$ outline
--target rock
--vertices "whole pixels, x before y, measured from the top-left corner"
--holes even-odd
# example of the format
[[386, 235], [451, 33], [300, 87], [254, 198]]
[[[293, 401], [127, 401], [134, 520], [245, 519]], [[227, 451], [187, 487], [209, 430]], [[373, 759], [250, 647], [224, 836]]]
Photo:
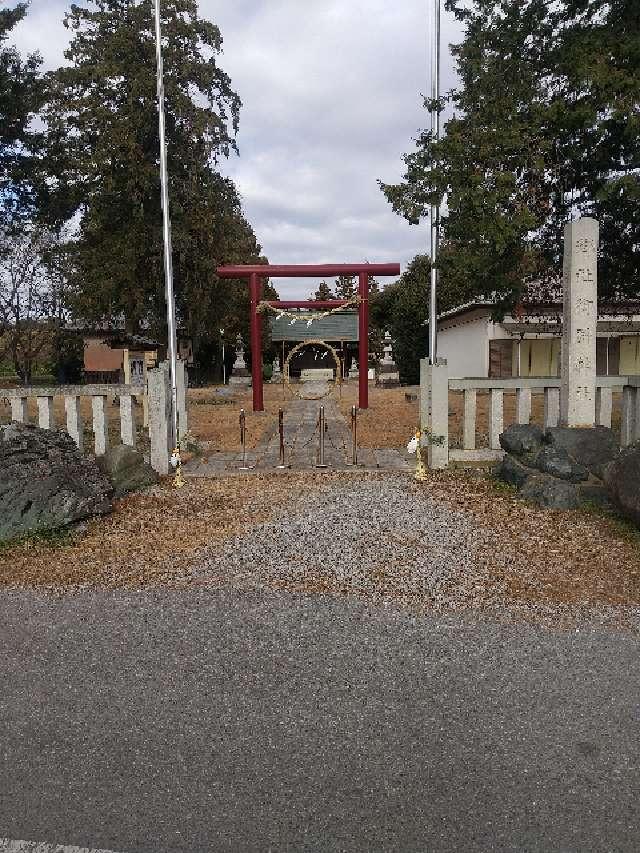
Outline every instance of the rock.
[[602, 479], [605, 467], [619, 455], [619, 447], [615, 436], [611, 429], [599, 426], [592, 428], [578, 428], [556, 427], [548, 428], [544, 434], [544, 442], [557, 449], [564, 450], [573, 460], [586, 468], [595, 476]]
[[612, 505], [606, 487], [603, 483], [582, 483], [577, 486], [578, 498], [580, 504], [594, 504], [606, 509], [611, 509]]
[[532, 471], [519, 462], [515, 457], [507, 454], [495, 468], [493, 472], [495, 477], [509, 484], [519, 488], [523, 486], [527, 479], [532, 475]]
[[132, 448], [124, 445], [119, 445], [108, 450], [106, 454], [98, 458], [97, 462], [100, 469], [110, 480], [114, 488], [114, 495], [117, 499], [130, 492], [139, 490], [155, 484], [160, 480], [159, 475], [149, 464], [145, 462], [143, 456]]
[[640, 443], [636, 443], [621, 452], [615, 460], [609, 464], [605, 470], [604, 478], [608, 494], [612, 502], [620, 511], [640, 527]]
[[519, 493], [522, 498], [529, 500], [543, 507], [554, 509], [573, 509], [578, 507], [579, 499], [577, 486], [573, 484], [546, 474], [535, 474], [529, 477]]
[[0, 540], [7, 540], [29, 532], [59, 528], [88, 517], [108, 513], [112, 508], [113, 487], [97, 466], [95, 460], [80, 453], [70, 436], [61, 431], [45, 430], [29, 424], [13, 423], [0, 427]]
[[506, 429], [499, 437], [500, 444], [506, 452], [518, 456], [522, 456], [532, 453], [540, 448], [543, 442], [543, 432], [537, 425], [531, 424], [526, 425], [522, 424], [513, 424]]
[[549, 474], [560, 479], [575, 483], [586, 481], [589, 477], [589, 471], [582, 465], [574, 461], [564, 449], [549, 445], [542, 448], [535, 458], [534, 467], [543, 473]]

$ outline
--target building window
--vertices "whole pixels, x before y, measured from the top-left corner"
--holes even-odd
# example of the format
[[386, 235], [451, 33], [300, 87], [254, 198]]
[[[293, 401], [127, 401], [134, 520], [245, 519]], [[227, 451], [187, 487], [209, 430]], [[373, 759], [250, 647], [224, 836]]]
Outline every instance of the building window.
[[489, 343], [489, 378], [511, 378], [513, 374], [513, 352], [514, 342], [511, 340], [491, 340]]

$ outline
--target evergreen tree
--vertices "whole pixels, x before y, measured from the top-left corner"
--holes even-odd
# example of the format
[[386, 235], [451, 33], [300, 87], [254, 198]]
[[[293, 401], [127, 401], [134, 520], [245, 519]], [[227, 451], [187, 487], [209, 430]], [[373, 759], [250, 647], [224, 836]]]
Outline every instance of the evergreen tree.
[[40, 73], [41, 59], [37, 53], [23, 59], [15, 47], [7, 44], [11, 31], [25, 16], [28, 8], [26, 3], [19, 3], [12, 8], [0, 10], [0, 227], [6, 235], [8, 227], [15, 227], [33, 214], [36, 206], [36, 179], [37, 163], [36, 152], [42, 141], [42, 135], [34, 131], [32, 125], [34, 117], [40, 108], [43, 95], [43, 85]]
[[371, 299], [371, 317], [372, 327], [384, 331], [389, 330], [393, 340], [394, 357], [399, 369], [401, 381], [408, 384], [417, 384], [419, 380], [419, 361], [428, 354], [428, 329], [427, 324], [429, 308], [430, 259], [425, 255], [417, 255], [397, 282], [388, 285]]
[[447, 295], [456, 294], [459, 303], [480, 295], [496, 294], [501, 308], [515, 305], [528, 281], [556, 281], [561, 271], [563, 224], [575, 215], [591, 215], [602, 221], [601, 296], [617, 291], [636, 295], [640, 217], [638, 211], [640, 148], [638, 105], [640, 98], [640, 8], [630, 0], [560, 0], [552, 5], [543, 0], [448, 0], [447, 7], [466, 23], [465, 39], [454, 49], [461, 85], [437, 105], [442, 110], [448, 101], [455, 111], [437, 145], [428, 131], [419, 135], [416, 151], [405, 156], [406, 171], [401, 184], [381, 186], [396, 211], [415, 223], [428, 214], [430, 203], [444, 200], [441, 256], [442, 282], [447, 282]]
[[[50, 128], [66, 140], [66, 159], [61, 181], [70, 188], [72, 201], [80, 214], [79, 238], [70, 247], [73, 261], [76, 311], [88, 319], [125, 317], [128, 329], [135, 330], [147, 321], [155, 334], [163, 333], [165, 312], [159, 170], [159, 150], [153, 0], [89, 0], [87, 6], [72, 6], [64, 21], [73, 34], [66, 56], [71, 65], [59, 69], [52, 78], [48, 117]], [[232, 326], [224, 319], [249, 303], [241, 283], [219, 282], [214, 269], [221, 263], [258, 262], [261, 250], [246, 219], [234, 184], [216, 173], [218, 160], [237, 148], [233, 139], [237, 130], [240, 101], [218, 60], [223, 39], [216, 25], [199, 17], [196, 0], [163, 0], [162, 15], [168, 160], [176, 300], [179, 325], [193, 336], [196, 351], [218, 335], [217, 328]]]
[[358, 291], [358, 284], [355, 276], [344, 276], [342, 275], [335, 279], [335, 283], [334, 288], [337, 299], [348, 300], [354, 297]]
[[326, 281], [322, 281], [320, 284], [313, 297], [315, 301], [323, 301], [332, 300], [336, 298]]

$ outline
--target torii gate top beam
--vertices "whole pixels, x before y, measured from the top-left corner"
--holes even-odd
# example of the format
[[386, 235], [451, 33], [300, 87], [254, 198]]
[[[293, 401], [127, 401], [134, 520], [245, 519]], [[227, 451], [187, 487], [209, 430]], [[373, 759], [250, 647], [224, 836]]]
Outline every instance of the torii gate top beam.
[[364, 273], [371, 276], [394, 276], [400, 274], [400, 263], [387, 263], [373, 264], [361, 263], [359, 264], [331, 264], [309, 265], [277, 265], [263, 264], [253, 265], [234, 265], [218, 267], [217, 274], [222, 278], [245, 278], [255, 275], [263, 277], [306, 277], [329, 276], [352, 276]]

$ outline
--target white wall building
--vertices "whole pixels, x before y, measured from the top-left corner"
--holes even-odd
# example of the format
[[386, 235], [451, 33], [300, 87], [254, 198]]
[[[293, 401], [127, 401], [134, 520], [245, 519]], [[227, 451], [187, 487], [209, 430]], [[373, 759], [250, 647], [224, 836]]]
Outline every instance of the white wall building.
[[[493, 303], [486, 301], [477, 301], [441, 314], [438, 319], [438, 357], [448, 360], [449, 376], [457, 378], [489, 377], [494, 378], [559, 376], [562, 327], [562, 305], [525, 305], [522, 317], [507, 315], [499, 322], [492, 320]], [[621, 302], [614, 305], [600, 306], [597, 328], [597, 375], [640, 375], [640, 302]]]

